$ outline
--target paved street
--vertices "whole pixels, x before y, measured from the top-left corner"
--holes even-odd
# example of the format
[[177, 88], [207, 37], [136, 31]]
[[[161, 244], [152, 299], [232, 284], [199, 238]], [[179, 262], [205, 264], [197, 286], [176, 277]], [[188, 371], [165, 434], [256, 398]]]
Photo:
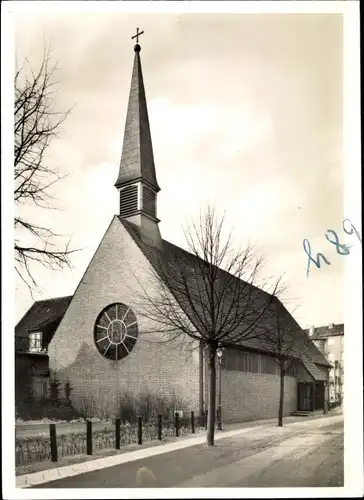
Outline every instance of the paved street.
[[152, 457], [135, 461], [42, 484], [35, 488], [70, 488], [173, 487], [326, 487], [343, 486], [343, 418], [342, 415], [287, 424], [284, 428], [272, 427], [264, 427], [217, 441], [214, 447], [209, 448], [204, 445], [198, 445]]

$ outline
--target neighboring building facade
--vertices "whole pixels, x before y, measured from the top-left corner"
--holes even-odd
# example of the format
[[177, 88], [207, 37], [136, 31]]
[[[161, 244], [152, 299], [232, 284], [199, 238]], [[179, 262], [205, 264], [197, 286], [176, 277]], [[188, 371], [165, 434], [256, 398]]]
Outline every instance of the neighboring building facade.
[[49, 369], [48, 346], [72, 298], [72, 296], [39, 301], [35, 302], [15, 327], [15, 401], [17, 412], [20, 416], [25, 417], [28, 413], [30, 397], [33, 401], [40, 401], [48, 396], [49, 380]]
[[[28, 358], [33, 359], [35, 355], [29, 346], [46, 347], [51, 372], [56, 373], [62, 384], [71, 383], [74, 408], [80, 408], [84, 401], [92, 399], [99, 405], [107, 406], [111, 412], [117, 412], [119, 397], [126, 391], [136, 395], [147, 392], [165, 396], [177, 396], [185, 401], [188, 408], [198, 413], [206, 409], [208, 386], [205, 351], [196, 341], [194, 350], [181, 346], [181, 340], [161, 343], [161, 337], [143, 311], [141, 300], [141, 289], [147, 290], [149, 297], [156, 297], [160, 292], [150, 278], [158, 270], [160, 261], [170, 264], [168, 258], [172, 255], [192, 269], [196, 262], [195, 256], [163, 239], [160, 233], [157, 215], [157, 195], [160, 189], [157, 182], [140, 57], [140, 45], [136, 47], [120, 168], [115, 186], [119, 194], [120, 215], [114, 216], [73, 296], [60, 299], [66, 306], [57, 320], [57, 326], [49, 317], [38, 323], [31, 320], [31, 309], [16, 328], [16, 337], [22, 332], [28, 339]], [[216, 396], [221, 399], [224, 422], [277, 416], [279, 396], [279, 376], [277, 366], [260, 342], [243, 342], [238, 348], [226, 343], [221, 368], [221, 393]], [[327, 400], [328, 362], [312, 342], [309, 351], [286, 375], [284, 416], [298, 409], [307, 410], [324, 409]], [[307, 337], [302, 329], [292, 320], [295, 334], [305, 341]], [[44, 344], [42, 326], [47, 324], [49, 333]], [[180, 309], [188, 318], [188, 310]], [[260, 298], [262, 291], [255, 289]]]
[[335, 402], [342, 403], [344, 398], [344, 324], [334, 324], [332, 323], [327, 325], [318, 327], [311, 326], [306, 332], [320, 351], [327, 359], [331, 366], [329, 374], [329, 394], [330, 402]]

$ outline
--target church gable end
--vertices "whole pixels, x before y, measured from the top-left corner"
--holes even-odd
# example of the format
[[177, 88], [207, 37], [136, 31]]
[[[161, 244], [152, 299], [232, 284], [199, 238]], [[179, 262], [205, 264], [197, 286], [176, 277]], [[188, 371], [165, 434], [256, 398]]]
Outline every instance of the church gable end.
[[[69, 380], [73, 389], [72, 396], [76, 405], [86, 398], [106, 399], [109, 405], [114, 405], [118, 394], [129, 391], [135, 394], [145, 391], [156, 392], [167, 395], [184, 393], [189, 401], [198, 403], [198, 364], [196, 358], [182, 359], [178, 350], [170, 343], [156, 343], [150, 334], [151, 326], [141, 312], [141, 301], [143, 286], [151, 293], [156, 293], [151, 288], [151, 265], [121, 222], [118, 217], [114, 217], [76, 290], [66, 313], [49, 347], [50, 369], [57, 370], [60, 378], [65, 381]], [[153, 336], [159, 338], [157, 333]]]

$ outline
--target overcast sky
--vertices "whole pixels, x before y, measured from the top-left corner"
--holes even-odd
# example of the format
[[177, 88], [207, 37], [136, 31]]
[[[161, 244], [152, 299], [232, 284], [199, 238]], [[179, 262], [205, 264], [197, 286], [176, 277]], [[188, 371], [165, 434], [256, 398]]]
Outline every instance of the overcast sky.
[[[343, 31], [341, 15], [335, 14], [130, 15], [119, 13], [32, 13], [15, 14], [17, 59], [20, 63], [26, 55], [35, 67], [39, 63], [45, 41], [51, 42], [53, 58], [59, 62], [57, 106], [61, 111], [75, 105], [63, 128], [60, 139], [51, 146], [50, 159], [51, 165], [71, 174], [56, 189], [58, 211], [35, 212], [27, 208], [28, 217], [40, 217], [43, 224], [64, 235], [72, 235], [73, 247], [85, 249], [73, 257], [73, 270], [54, 273], [37, 270], [43, 294], [36, 295], [37, 300], [73, 293], [113, 216], [117, 213], [118, 197], [114, 184], [118, 174], [134, 53], [131, 38], [138, 25], [145, 33], [140, 39], [142, 61], [158, 182], [161, 188], [158, 200], [158, 213], [163, 238], [185, 247], [182, 226], [198, 215], [209, 200], [227, 214], [227, 223], [233, 225], [236, 241], [242, 245], [249, 239], [256, 242], [267, 258], [267, 274], [284, 274], [290, 286], [288, 309], [299, 307], [294, 316], [303, 327], [344, 321], [343, 282], [344, 257], [325, 238], [325, 230], [334, 229], [342, 236], [343, 191], [342, 135], [343, 131]], [[331, 266], [311, 267], [310, 276], [306, 277], [307, 259], [302, 243], [305, 238], [310, 241], [313, 253], [322, 252], [331, 262]], [[19, 279], [16, 284], [16, 320], [20, 318], [34, 301]]]

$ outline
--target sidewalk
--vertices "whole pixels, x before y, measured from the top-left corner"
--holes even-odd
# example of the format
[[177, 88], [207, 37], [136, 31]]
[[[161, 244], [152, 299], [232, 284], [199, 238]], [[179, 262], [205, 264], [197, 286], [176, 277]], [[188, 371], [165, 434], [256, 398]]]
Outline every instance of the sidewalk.
[[[206, 431], [202, 431], [194, 435], [183, 436], [178, 438], [174, 437], [166, 438], [162, 441], [155, 441], [147, 442], [142, 445], [128, 445], [119, 450], [104, 450], [100, 453], [91, 456], [83, 455], [68, 457], [57, 462], [44, 462], [31, 465], [39, 467], [37, 471], [24, 474], [24, 465], [22, 469], [23, 474], [16, 477], [16, 487], [23, 487], [31, 486], [105, 468], [133, 461], [158, 455], [204, 443], [206, 439]], [[277, 418], [262, 420], [245, 422], [238, 424], [228, 424], [224, 426], [223, 431], [216, 431], [215, 436], [215, 440], [219, 440], [224, 438], [270, 426], [276, 426]], [[288, 424], [323, 418], [340, 414], [342, 412], [332, 411], [327, 416], [322, 414], [309, 417], [288, 417], [284, 418], [284, 424]]]

